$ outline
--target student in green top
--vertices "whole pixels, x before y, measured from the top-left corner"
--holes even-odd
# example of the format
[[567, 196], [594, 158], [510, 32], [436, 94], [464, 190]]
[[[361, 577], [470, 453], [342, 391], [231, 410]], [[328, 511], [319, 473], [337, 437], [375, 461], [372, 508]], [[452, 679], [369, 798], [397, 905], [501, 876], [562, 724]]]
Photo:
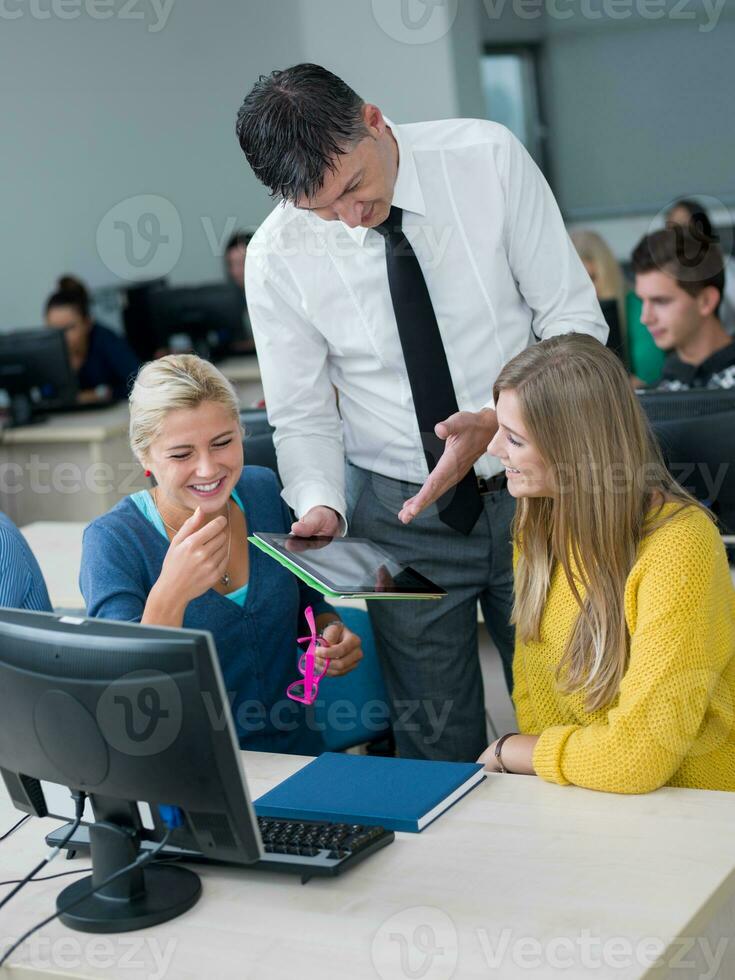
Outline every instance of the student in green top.
[[627, 288], [620, 265], [604, 239], [592, 230], [578, 229], [571, 232], [570, 237], [591, 278], [600, 301], [613, 300], [617, 302], [619, 319], [625, 347], [625, 362], [635, 388], [655, 384], [660, 377], [665, 355], [658, 349], [641, 319], [641, 302], [632, 290]]

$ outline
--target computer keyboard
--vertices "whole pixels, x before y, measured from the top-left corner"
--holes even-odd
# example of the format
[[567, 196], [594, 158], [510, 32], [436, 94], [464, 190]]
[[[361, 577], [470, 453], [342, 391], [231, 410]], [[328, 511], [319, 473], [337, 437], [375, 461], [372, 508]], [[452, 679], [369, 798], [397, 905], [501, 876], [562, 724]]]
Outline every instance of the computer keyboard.
[[[336, 876], [394, 840], [394, 832], [381, 827], [323, 821], [298, 821], [257, 817], [265, 855], [248, 868], [299, 874], [304, 881], [313, 876]], [[169, 844], [159, 852], [159, 860], [206, 861], [206, 857], [199, 852]], [[89, 853], [89, 827], [82, 824], [65, 846], [71, 856]], [[70, 824], [66, 824], [45, 836], [48, 846], [58, 846], [67, 834]], [[153, 849], [157, 843], [145, 839], [140, 841], [140, 852]]]
[[299, 872], [314, 875], [335, 875], [363, 859], [378, 849], [393, 841], [394, 833], [381, 827], [316, 821], [299, 821], [257, 817], [266, 856], [254, 866], [273, 870]]

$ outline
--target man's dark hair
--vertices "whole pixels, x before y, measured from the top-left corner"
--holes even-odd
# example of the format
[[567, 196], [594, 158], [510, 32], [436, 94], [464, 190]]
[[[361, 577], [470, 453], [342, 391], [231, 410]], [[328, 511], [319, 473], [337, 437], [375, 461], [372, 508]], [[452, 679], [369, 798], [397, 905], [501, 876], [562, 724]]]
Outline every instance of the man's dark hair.
[[362, 114], [364, 102], [344, 81], [321, 66], [310, 64], [299, 64], [288, 69], [261, 76], [245, 99], [238, 113], [236, 131], [240, 145], [254, 173], [274, 197], [279, 196], [290, 202], [313, 197], [323, 185], [326, 172], [335, 170], [336, 158], [349, 150], [367, 134]]
[[708, 286], [714, 286], [722, 297], [725, 279], [723, 254], [718, 244], [710, 239], [703, 238], [682, 227], [678, 226], [661, 230], [643, 237], [633, 251], [631, 259], [634, 273], [641, 274], [653, 271], [661, 271], [672, 277], [682, 289], [692, 296], [697, 296]]
[[693, 199], [679, 199], [668, 209], [667, 218], [669, 218], [673, 211], [678, 208], [686, 210], [689, 216], [688, 229], [695, 237], [705, 237], [714, 241], [718, 241], [718, 237], [714, 232], [712, 224], [708, 214], [704, 207], [697, 201]]
[[234, 248], [243, 247], [247, 248], [254, 234], [240, 230], [236, 230], [230, 237], [225, 248], [225, 255]]

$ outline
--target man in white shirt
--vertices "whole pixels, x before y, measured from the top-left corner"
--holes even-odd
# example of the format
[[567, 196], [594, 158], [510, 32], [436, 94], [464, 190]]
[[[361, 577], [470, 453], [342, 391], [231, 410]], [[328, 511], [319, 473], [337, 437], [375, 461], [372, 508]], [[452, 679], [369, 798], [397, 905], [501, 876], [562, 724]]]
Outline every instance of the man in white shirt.
[[246, 288], [269, 417], [273, 426], [284, 497], [297, 515], [293, 533], [333, 535], [349, 524], [351, 535], [371, 538], [449, 592], [441, 602], [371, 602], [370, 614], [390, 695], [398, 749], [403, 756], [474, 759], [486, 745], [482, 684], [477, 654], [477, 600], [501, 654], [509, 688], [513, 645], [510, 529], [513, 507], [500, 462], [485, 451], [498, 426], [490, 395], [501, 366], [535, 340], [575, 330], [606, 340], [607, 332], [591, 282], [569, 240], [551, 191], [523, 147], [504, 127], [486, 121], [454, 120], [397, 126], [360, 98], [342, 80], [317, 65], [302, 65], [259, 79], [238, 113], [237, 135], [255, 175], [282, 201], [257, 231], [248, 249]]

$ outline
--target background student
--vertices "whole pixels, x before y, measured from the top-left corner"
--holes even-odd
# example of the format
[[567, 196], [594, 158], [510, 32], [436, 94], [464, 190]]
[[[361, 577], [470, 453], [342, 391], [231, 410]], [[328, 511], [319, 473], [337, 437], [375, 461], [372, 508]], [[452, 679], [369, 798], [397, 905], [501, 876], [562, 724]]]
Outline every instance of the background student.
[[720, 247], [711, 240], [698, 237], [683, 229], [670, 228], [646, 236], [637, 245], [632, 256], [636, 290], [643, 303], [642, 319], [658, 348], [668, 353], [657, 388], [680, 391], [689, 388], [735, 388], [735, 341], [725, 330], [719, 318], [724, 282], [724, 263]]
[[516, 643], [513, 694], [520, 734], [509, 734], [494, 742], [480, 757], [489, 769], [538, 775], [549, 781], [620, 793], [642, 793], [667, 785], [735, 791], [735, 597], [724, 548], [712, 516], [670, 478], [618, 357], [589, 338], [572, 334], [543, 342], [522, 352], [503, 369], [493, 389], [500, 428], [489, 449], [505, 462], [510, 492], [519, 500], [514, 526]]
[[52, 608], [44, 579], [37, 561], [24, 537], [7, 515], [0, 511], [0, 607], [15, 608], [51, 612]]
[[[697, 200], [684, 198], [675, 202], [666, 213], [666, 228], [673, 228], [677, 226], [684, 228], [697, 240], [707, 239], [719, 242], [718, 236], [715, 232], [707, 210]], [[731, 255], [724, 255], [724, 285], [721, 305], [719, 311], [719, 317], [723, 326], [730, 335], [735, 334], [735, 258]]]
[[631, 380], [635, 387], [654, 384], [659, 380], [665, 354], [657, 348], [649, 332], [641, 321], [641, 302], [632, 290], [626, 284], [621, 267], [605, 240], [596, 232], [586, 229], [577, 229], [570, 232], [570, 237], [594, 285], [598, 299], [602, 302], [613, 300], [616, 304], [624, 348], [626, 366], [631, 374]]
[[107, 327], [95, 321], [91, 318], [89, 297], [85, 285], [79, 280], [70, 276], [62, 276], [58, 282], [56, 291], [46, 300], [45, 318], [47, 327], [63, 330], [72, 369], [76, 373], [79, 386], [79, 401], [84, 402], [119, 400], [126, 398], [140, 363], [125, 340]]

